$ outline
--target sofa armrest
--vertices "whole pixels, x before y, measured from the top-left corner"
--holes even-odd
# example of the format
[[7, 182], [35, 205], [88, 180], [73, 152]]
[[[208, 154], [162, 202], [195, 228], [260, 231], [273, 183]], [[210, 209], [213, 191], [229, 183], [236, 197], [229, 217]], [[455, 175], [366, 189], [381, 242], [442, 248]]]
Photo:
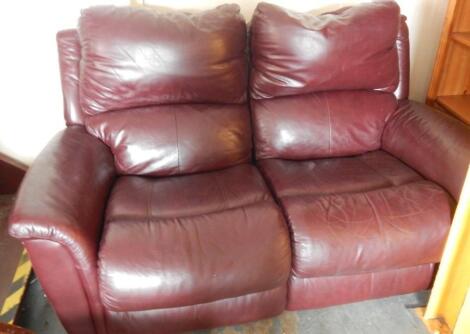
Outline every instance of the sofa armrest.
[[97, 250], [103, 217], [103, 213], [109, 191], [114, 179], [114, 167], [112, 154], [105, 144], [89, 134], [80, 126], [74, 126], [66, 129], [57, 134], [39, 155], [27, 173], [19, 190], [10, 218], [9, 233], [14, 237], [24, 240], [38, 239], [54, 241], [66, 247], [70, 252], [78, 267], [83, 270], [90, 266], [96, 266]]
[[458, 201], [461, 190], [470, 161], [470, 127], [456, 119], [442, 112], [420, 103], [409, 101], [404, 101], [389, 119], [385, 127], [382, 139], [382, 148], [415, 169], [425, 177], [441, 185]]

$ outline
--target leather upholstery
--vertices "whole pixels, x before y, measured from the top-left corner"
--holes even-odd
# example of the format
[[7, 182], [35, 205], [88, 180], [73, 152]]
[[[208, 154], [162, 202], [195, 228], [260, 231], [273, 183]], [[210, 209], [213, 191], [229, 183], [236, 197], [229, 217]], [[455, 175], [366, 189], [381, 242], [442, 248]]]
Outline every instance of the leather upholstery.
[[380, 148], [382, 134], [386, 119], [396, 108], [396, 100], [392, 94], [364, 91], [339, 91], [259, 100], [252, 100], [254, 139], [257, 159], [277, 158], [290, 159], [304, 159], [351, 155], [362, 153]]
[[79, 77], [81, 52], [81, 48], [78, 33], [76, 29], [70, 29], [58, 32], [56, 36], [59, 54], [59, 59], [64, 106], [64, 117], [67, 125], [82, 125], [84, 121], [85, 115], [81, 109], [79, 99]]
[[403, 161], [429, 179], [435, 181], [451, 193], [454, 199], [458, 200], [470, 161], [470, 127], [454, 118], [442, 112], [416, 102], [406, 101], [395, 112], [387, 124], [383, 136], [383, 148]]
[[306, 195], [320, 195], [340, 193], [354, 193], [401, 185], [411, 182], [422, 180], [421, 176], [412, 169], [386, 152], [380, 150], [357, 156], [297, 161], [277, 159], [267, 159], [258, 161], [258, 166], [269, 183], [279, 197]]
[[396, 46], [398, 54], [399, 83], [394, 93], [398, 100], [404, 100], [408, 99], [409, 93], [410, 62], [409, 35], [408, 27], [406, 23], [406, 16], [401, 15], [400, 29], [399, 30], [396, 42]]
[[248, 164], [243, 164], [223, 170], [184, 176], [160, 178], [144, 178], [136, 176], [119, 177], [114, 186], [107, 206], [106, 217], [108, 221], [119, 220], [142, 216], [145, 212], [152, 217], [164, 218], [185, 217], [200, 215], [210, 212], [216, 212], [250, 205], [259, 202], [270, 201], [272, 197], [262, 177], [256, 168]]
[[208, 303], [175, 308], [130, 312], [106, 312], [106, 317], [109, 329], [109, 333], [130, 334], [138, 333], [141, 334], [157, 334], [178, 333], [196, 329], [210, 328], [257, 320], [274, 316], [282, 312], [285, 308], [286, 296], [286, 288], [283, 286], [271, 290], [217, 301]]
[[[441, 186], [427, 180], [395, 157], [414, 167], [421, 164], [427, 167], [416, 169], [429, 179], [429, 169], [436, 169], [427, 160], [433, 147], [421, 139], [425, 137], [436, 144], [436, 160], [443, 162], [437, 155], [443, 145], [453, 152], [462, 148], [462, 155], [468, 157], [470, 150], [459, 140], [467, 140], [468, 130], [464, 135], [460, 129], [452, 134], [456, 139], [440, 143], [434, 138], [447, 131], [443, 129], [428, 135], [428, 128], [408, 117], [395, 126], [404, 113], [397, 107], [404, 105], [408, 92], [409, 58], [407, 26], [395, 2], [372, 2], [316, 16], [310, 13], [296, 13], [262, 2], [256, 9], [251, 28], [252, 66], [250, 85], [255, 152], [258, 164], [282, 207], [291, 231], [293, 259], [288, 295], [288, 308], [319, 307], [404, 292], [426, 287], [429, 282], [432, 264], [439, 261], [451, 220], [453, 201]], [[450, 178], [460, 185], [464, 182], [460, 173]], [[449, 147], [451, 142], [457, 142], [457, 149]], [[412, 155], [415, 150], [421, 147], [422, 153]], [[447, 161], [455, 159], [452, 152]], [[334, 297], [333, 289], [341, 292]]]
[[190, 103], [239, 103], [245, 101], [247, 73], [245, 52], [246, 38], [246, 27], [238, 5], [222, 5], [215, 9], [193, 14], [185, 13], [181, 11], [159, 11], [141, 7], [124, 7], [104, 6], [92, 7], [83, 11], [79, 23], [79, 32], [82, 49], [80, 84], [80, 102], [84, 111], [91, 115], [106, 111], [159, 104]]
[[[62, 88], [64, 99], [64, 114], [67, 125], [79, 124], [83, 124], [83, 120], [86, 116], [81, 110], [79, 98], [79, 91], [78, 87], [79, 79], [79, 63], [81, 56], [81, 49], [77, 29], [69, 29], [58, 32], [57, 37], [61, 75]], [[400, 27], [396, 42], [396, 47], [398, 52], [399, 72], [399, 83], [397, 88], [394, 93], [397, 99], [402, 100], [408, 98], [409, 90], [410, 57], [409, 50], [409, 34], [406, 22], [406, 17], [402, 15]]]
[[15, 237], [22, 239], [38, 238], [55, 241], [67, 247], [71, 252], [77, 262], [77, 266], [87, 269], [91, 263], [96, 262], [97, 243], [101, 227], [101, 222], [106, 200], [114, 178], [114, 171], [111, 153], [105, 145], [95, 138], [86, 133], [82, 127], [70, 127], [59, 133], [54, 138], [39, 155], [34, 164], [28, 171], [19, 190], [13, 210], [10, 216], [10, 223], [9, 232]]
[[159, 106], [127, 110], [113, 113], [105, 113], [86, 119], [86, 126], [88, 131], [106, 143], [112, 150], [115, 160], [116, 169], [120, 174], [149, 175], [155, 176], [181, 174], [211, 170], [251, 161], [251, 140], [249, 112], [246, 105], [193, 104], [191, 105], [175, 105]]
[[381, 298], [396, 295], [414, 292], [430, 288], [434, 272], [434, 264], [424, 264], [419, 266], [350, 275], [324, 276], [322, 277], [304, 278], [292, 277], [289, 283], [289, 288], [287, 310], [298, 310], [312, 308], [320, 308], [333, 305], [349, 303], [374, 298]]
[[259, 161], [259, 165], [282, 205], [290, 226], [293, 251], [293, 274], [297, 277], [309, 277], [343, 275], [400, 268], [435, 262], [439, 260], [451, 218], [452, 201], [448, 194], [435, 184], [424, 180], [413, 170], [383, 151], [377, 151], [354, 157], [305, 161], [300, 162], [273, 159]]
[[24, 245], [27, 250], [33, 265], [33, 269], [41, 284], [49, 300], [53, 303], [54, 309], [57, 313], [68, 334], [98, 333], [102, 334], [106, 333], [104, 316], [102, 304], [98, 294], [98, 290], [96, 272], [92, 273], [91, 272], [83, 273], [83, 275], [93, 275], [87, 278], [91, 281], [89, 288], [85, 288], [82, 283], [84, 278], [75, 267], [75, 262], [68, 249], [59, 243], [54, 241], [39, 239], [32, 239], [24, 241]]
[[[112, 149], [118, 173], [123, 174], [161, 176], [192, 173], [223, 168], [251, 161], [251, 135], [249, 113], [246, 104], [237, 104], [245, 101], [247, 73], [245, 50], [246, 28], [237, 5], [222, 5], [213, 10], [192, 14], [175, 11], [165, 12], [142, 8], [105, 6], [87, 9], [82, 13], [79, 30], [82, 49], [80, 84], [80, 99], [83, 110], [94, 117], [87, 117], [85, 123], [88, 131], [102, 140]], [[126, 33], [115, 34], [117, 29]]]
[[[457, 200], [470, 157], [470, 129], [456, 120], [421, 105], [408, 102], [409, 60], [408, 32], [404, 18], [394, 2], [379, 2], [350, 7], [320, 16], [290, 12], [273, 5], [260, 4], [253, 19], [251, 46], [254, 66], [250, 86], [247, 79], [245, 24], [235, 4], [196, 14], [140, 8], [95, 7], [84, 11], [79, 30], [62, 31], [57, 35], [67, 129], [57, 135], [35, 161], [24, 180], [10, 219], [10, 233], [24, 242], [43, 287], [69, 334], [173, 333], [250, 321], [273, 316], [285, 310], [324, 306], [415, 291], [428, 287], [445, 239], [454, 203], [444, 188]], [[259, 169], [251, 164], [252, 135], [246, 97], [247, 85], [250, 89], [255, 152]]]
[[[97, 333], [102, 333], [99, 317], [101, 306], [97, 286], [97, 253], [104, 210], [108, 194], [114, 179], [114, 171], [111, 152], [102, 142], [86, 133], [83, 127], [75, 126], [64, 130], [57, 135], [53, 139], [39, 155], [28, 171], [19, 190], [10, 218], [9, 234], [26, 242], [27, 247], [31, 252], [32, 262], [45, 289], [60, 300], [74, 282], [82, 288], [90, 306], [89, 313], [96, 323], [95, 328]], [[64, 267], [62, 279], [71, 283], [66, 286], [57, 284], [46, 275], [51, 272], [50, 265], [54, 257], [47, 257], [47, 253], [54, 253], [58, 259], [70, 259], [74, 262], [68, 262], [73, 268]], [[70, 323], [69, 332], [74, 333], [80, 332], [75, 325], [79, 319], [73, 318], [72, 311], [62, 308], [63, 303], [58, 302], [58, 314], [64, 314], [64, 324]], [[76, 315], [84, 316], [80, 307], [84, 301], [77, 297]], [[69, 278], [69, 272], [74, 274]], [[77, 291], [78, 297], [82, 293]], [[39, 243], [34, 240], [44, 241]], [[87, 326], [84, 322], [81, 326]]]
[[292, 246], [294, 254], [292, 272], [297, 277], [309, 277], [343, 275], [402, 268], [416, 265], [439, 262], [451, 220], [451, 209], [447, 193], [436, 185], [426, 180], [399, 186], [356, 193], [345, 193], [320, 196], [310, 195], [282, 197], [281, 202], [291, 227]]
[[397, 4], [391, 1], [366, 3], [360, 6], [346, 7], [336, 11], [317, 16], [309, 13], [296, 13], [268, 3], [261, 3], [257, 6], [251, 24], [252, 70], [250, 78], [251, 96], [256, 99], [303, 94], [329, 90], [374, 89], [390, 92], [394, 92], [398, 84], [398, 54], [395, 46], [400, 24], [400, 10]]
[[[443, 189], [432, 182], [423, 180], [421, 176], [397, 159], [382, 151], [375, 151], [360, 156], [300, 161], [273, 159], [260, 160], [258, 164], [282, 206], [290, 227], [293, 256], [288, 305], [290, 309], [309, 307], [319, 307], [412, 291], [418, 282], [423, 289], [429, 282], [429, 274], [426, 279], [413, 274], [409, 283], [399, 274], [394, 272], [389, 275], [384, 272], [439, 262], [451, 220], [453, 201]], [[334, 297], [330, 291], [337, 283], [342, 287], [358, 284], [369, 289], [361, 288]], [[391, 286], [380, 286], [381, 280], [375, 277], [394, 282]]]
[[[135, 311], [193, 305], [269, 290], [285, 285], [290, 271], [290, 245], [287, 228], [282, 217], [259, 173], [251, 165], [240, 165], [226, 170], [187, 176], [149, 180], [136, 177], [122, 177], [117, 183], [111, 196], [99, 254], [100, 262], [99, 267], [100, 287], [103, 303], [109, 311]], [[175, 206], [174, 199], [181, 198]]]

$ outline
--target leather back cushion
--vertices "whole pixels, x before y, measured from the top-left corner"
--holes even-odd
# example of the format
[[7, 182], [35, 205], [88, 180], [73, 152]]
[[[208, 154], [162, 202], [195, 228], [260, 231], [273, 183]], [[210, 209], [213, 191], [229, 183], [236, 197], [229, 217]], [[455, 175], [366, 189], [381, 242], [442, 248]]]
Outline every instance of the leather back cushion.
[[239, 5], [222, 5], [215, 9], [196, 13], [189, 13], [173, 10], [162, 11], [149, 7], [124, 7], [104, 6], [92, 7], [83, 11], [79, 23], [79, 32], [81, 48], [80, 77], [80, 103], [85, 113], [92, 115], [107, 111], [159, 104], [194, 103], [240, 103], [246, 100], [247, 67], [245, 50], [246, 46], [246, 24], [239, 12]]
[[393, 94], [369, 91], [333, 91], [296, 96], [290, 96], [270, 99], [252, 100], [254, 134], [256, 155], [257, 159], [277, 158], [290, 159], [306, 159], [359, 154], [381, 148], [381, 138], [385, 123], [390, 114], [396, 109], [396, 100]]
[[251, 131], [248, 107], [246, 101], [247, 80], [246, 39], [246, 25], [240, 14], [238, 5], [222, 5], [215, 9], [196, 13], [160, 9], [149, 7], [145, 8], [104, 6], [91, 8], [82, 12], [79, 27], [81, 50], [79, 90], [81, 106], [86, 115], [83, 120], [88, 131], [106, 143], [114, 154], [116, 169], [122, 174], [163, 176], [212, 170], [250, 161], [251, 155]]
[[396, 99], [393, 94], [396, 90], [400, 96], [406, 94], [406, 86], [397, 90], [399, 80], [399, 66], [397, 45], [402, 41], [406, 31], [400, 29], [402, 22], [398, 5], [392, 1], [368, 3], [352, 7], [347, 7], [317, 16], [310, 13], [296, 13], [271, 4], [260, 3], [255, 12], [251, 27], [252, 68], [250, 87], [256, 155], [258, 159], [274, 158], [295, 159], [305, 159], [359, 154], [380, 148], [383, 129], [386, 119], [396, 109]]
[[397, 3], [390, 1], [368, 3], [342, 9], [317, 16], [310, 13], [296, 13], [271, 4], [259, 3], [252, 20], [251, 35], [251, 44], [253, 68], [250, 81], [251, 96], [256, 99], [311, 93], [320, 91], [360, 89], [377, 90], [394, 93], [399, 81], [398, 58], [396, 43], [400, 25], [400, 10]]
[[88, 131], [102, 140], [110, 147], [114, 155], [116, 168], [120, 174], [150, 175], [159, 176], [191, 173], [216, 169], [250, 161], [251, 157], [251, 142], [250, 119], [247, 105], [238, 105], [195, 104], [191, 105], [171, 105], [147, 107], [110, 113], [104, 113], [91, 117], [86, 118], [85, 122]]

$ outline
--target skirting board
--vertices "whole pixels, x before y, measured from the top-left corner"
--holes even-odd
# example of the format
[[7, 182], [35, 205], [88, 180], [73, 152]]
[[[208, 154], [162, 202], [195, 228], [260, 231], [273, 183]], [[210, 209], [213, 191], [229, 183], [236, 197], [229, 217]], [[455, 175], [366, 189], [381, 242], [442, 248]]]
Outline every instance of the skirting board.
[[0, 194], [15, 194], [25, 174], [28, 167], [24, 164], [17, 161], [1, 153], [0, 154]]

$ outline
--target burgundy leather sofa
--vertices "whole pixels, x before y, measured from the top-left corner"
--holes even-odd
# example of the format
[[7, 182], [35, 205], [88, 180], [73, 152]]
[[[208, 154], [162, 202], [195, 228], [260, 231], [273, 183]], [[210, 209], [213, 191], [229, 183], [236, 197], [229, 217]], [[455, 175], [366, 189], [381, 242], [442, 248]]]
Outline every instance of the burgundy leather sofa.
[[[67, 128], [58, 134], [35, 160], [21, 186], [10, 221], [10, 233], [21, 240], [29, 252], [35, 272], [68, 333], [104, 334], [131, 333], [169, 333], [234, 324], [273, 316], [283, 311], [319, 307], [421, 290], [430, 285], [434, 263], [438, 262], [470, 157], [470, 129], [459, 121], [421, 104], [408, 101], [409, 51], [407, 25], [394, 2], [381, 2], [352, 7], [319, 16], [291, 12], [262, 2], [253, 16], [249, 44], [246, 26], [237, 5], [225, 5], [201, 13], [164, 12], [139, 8], [96, 7], [82, 11], [78, 30], [61, 31], [57, 36]], [[251, 65], [248, 69], [247, 45], [250, 44]]]

